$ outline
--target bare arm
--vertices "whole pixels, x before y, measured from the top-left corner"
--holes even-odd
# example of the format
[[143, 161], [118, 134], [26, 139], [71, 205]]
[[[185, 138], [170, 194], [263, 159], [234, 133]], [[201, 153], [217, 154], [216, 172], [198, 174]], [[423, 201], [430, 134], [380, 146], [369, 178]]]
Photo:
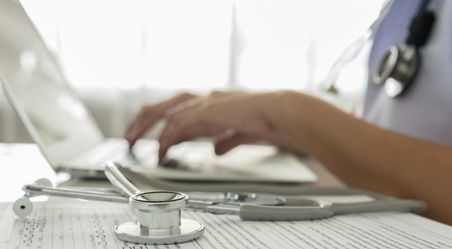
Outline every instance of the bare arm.
[[[319, 160], [346, 183], [350, 185], [402, 197], [420, 199], [426, 201], [429, 207], [427, 216], [447, 223], [452, 224], [452, 160], [452, 148], [415, 139], [381, 129], [346, 114], [332, 106], [315, 98], [293, 92], [283, 94], [279, 112], [267, 112], [272, 120], [279, 120], [278, 124], [303, 143], [304, 149]], [[279, 113], [277, 117], [274, 113]]]
[[[155, 117], [160, 116], [166, 119], [167, 123], [160, 137], [160, 157], [164, 157], [169, 147], [180, 142], [199, 136], [208, 136], [216, 139], [216, 150], [219, 155], [240, 144], [258, 140], [264, 140], [286, 149], [296, 152], [307, 152], [319, 160], [336, 175], [349, 185], [401, 197], [425, 200], [429, 207], [427, 216], [452, 225], [452, 186], [452, 148], [411, 138], [378, 128], [343, 112], [333, 106], [313, 97], [300, 93], [292, 92], [260, 93], [258, 94], [247, 93], [239, 94], [213, 94], [191, 103], [179, 104], [156, 115], [152, 112], [143, 116]], [[141, 122], [148, 119], [139, 116], [131, 126], [135, 131], [129, 133], [142, 134], [154, 121]]]

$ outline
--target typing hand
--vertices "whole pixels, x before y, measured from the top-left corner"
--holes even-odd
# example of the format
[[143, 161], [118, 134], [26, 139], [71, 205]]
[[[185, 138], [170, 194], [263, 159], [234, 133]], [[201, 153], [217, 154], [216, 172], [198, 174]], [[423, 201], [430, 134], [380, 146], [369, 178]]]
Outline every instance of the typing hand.
[[[165, 116], [166, 124], [159, 138], [160, 147], [159, 152], [159, 159], [163, 158], [170, 147], [181, 142], [198, 137], [210, 137], [216, 139], [215, 148], [216, 154], [223, 154], [235, 147], [241, 144], [248, 143], [253, 143], [257, 141], [267, 141], [285, 149], [293, 150], [297, 146], [284, 132], [274, 125], [270, 117], [278, 116], [278, 98], [275, 98], [275, 94], [269, 93], [220, 92], [214, 92], [210, 95], [174, 108], [167, 112]], [[268, 115], [270, 112], [277, 115]]]
[[132, 147], [138, 139], [142, 136], [161, 119], [164, 118], [167, 112], [175, 108], [181, 108], [181, 106], [185, 105], [192, 101], [195, 101], [201, 97], [193, 94], [186, 93], [182, 93], [177, 95], [174, 97], [162, 102], [156, 104], [143, 106], [137, 116], [130, 123], [125, 133], [125, 138], [129, 143], [130, 147]]

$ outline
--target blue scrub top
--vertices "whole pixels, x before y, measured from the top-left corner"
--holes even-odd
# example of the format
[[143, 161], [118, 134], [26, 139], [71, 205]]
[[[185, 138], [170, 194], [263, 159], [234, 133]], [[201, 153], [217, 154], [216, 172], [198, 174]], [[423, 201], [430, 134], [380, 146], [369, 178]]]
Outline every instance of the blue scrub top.
[[[367, 121], [383, 128], [421, 139], [452, 146], [452, 1], [436, 0], [431, 2], [430, 7], [436, 14], [436, 22], [428, 42], [421, 50], [422, 61], [417, 77], [409, 89], [404, 95], [397, 98], [391, 98], [386, 95], [383, 87], [369, 83], [366, 95], [363, 118]], [[370, 54], [369, 63], [370, 72], [374, 71], [386, 50], [392, 45], [403, 43], [411, 18], [414, 16], [420, 2], [419, 0], [395, 0], [388, 9], [382, 21], [374, 31], [374, 40]]]

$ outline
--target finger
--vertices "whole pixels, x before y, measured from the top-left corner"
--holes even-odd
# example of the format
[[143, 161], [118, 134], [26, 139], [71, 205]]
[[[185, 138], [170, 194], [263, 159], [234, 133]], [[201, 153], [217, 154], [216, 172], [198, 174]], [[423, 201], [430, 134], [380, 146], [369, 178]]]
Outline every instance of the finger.
[[215, 153], [218, 155], [222, 155], [226, 153], [236, 147], [243, 144], [250, 144], [255, 143], [259, 141], [259, 139], [257, 138], [252, 137], [239, 134], [234, 134], [232, 135], [217, 141], [215, 144]]
[[182, 121], [187, 122], [189, 118], [193, 120], [193, 116], [189, 117], [187, 113], [191, 113], [185, 109], [183, 112], [177, 113], [174, 114], [170, 117], [166, 119], [166, 124], [160, 135], [159, 140], [159, 157], [160, 159], [164, 158], [166, 154], [168, 149], [172, 146], [183, 141], [183, 138], [180, 137], [178, 130], [180, 130], [180, 126], [187, 126], [181, 124]]
[[136, 124], [143, 116], [149, 106], [150, 105], [145, 105], [141, 107], [139, 112], [136, 115], [128, 124], [126, 130], [126, 135], [131, 132]]
[[196, 102], [192, 99], [187, 100], [183, 99], [184, 100], [178, 100], [178, 102], [169, 103], [165, 103], [161, 105], [153, 107], [142, 115], [140, 119], [136, 124], [134, 128], [131, 133], [132, 139], [133, 141], [144, 135], [150, 128], [154, 126], [156, 122], [163, 118], [169, 113], [176, 112], [188, 107], [192, 105], [191, 101], [192, 102]]
[[214, 122], [205, 122], [209, 119], [203, 111], [199, 110], [201, 108], [197, 108], [192, 108], [189, 110], [185, 110], [172, 116], [167, 122], [167, 124], [160, 136], [159, 141], [160, 146], [159, 151], [159, 157], [162, 158], [166, 155], [167, 150], [173, 145], [198, 137], [207, 136], [211, 137], [215, 137], [227, 130], [220, 126], [214, 124]]
[[224, 97], [236, 95], [245, 93], [246, 92], [236, 90], [234, 91], [228, 90], [230, 91], [214, 90], [209, 95], [209, 97]]
[[143, 120], [146, 120], [148, 124], [152, 122], [152, 118], [149, 116], [155, 116], [155, 110], [152, 110], [156, 107], [152, 106], [144, 106], [140, 111], [136, 118], [130, 123], [128, 128], [127, 129], [125, 134], [125, 138], [129, 143], [129, 145], [133, 145], [138, 138], [141, 134], [141, 130], [145, 127], [141, 127], [145, 121]]
[[155, 105], [146, 106], [142, 108], [137, 116], [129, 125], [126, 131], [125, 136], [131, 146], [135, 143], [136, 140], [140, 137], [151, 127], [160, 119], [164, 116], [167, 110], [179, 104], [197, 97], [196, 95], [191, 94], [187, 93], [183, 93], [176, 96], [168, 100]]
[[148, 114], [158, 110], [163, 111], [181, 103], [197, 97], [196, 95], [188, 93], [181, 93], [167, 100], [154, 105], [148, 105], [143, 107], [140, 111], [136, 118], [131, 122], [130, 122], [128, 126], [127, 131], [128, 132], [132, 131], [137, 125], [141, 123], [142, 119], [146, 117]]
[[[173, 135], [176, 127], [181, 121], [185, 120], [192, 115], [193, 110], [197, 109], [200, 104], [202, 103], [202, 99], [197, 99], [195, 100], [191, 100], [177, 106], [169, 110], [165, 115], [166, 124], [159, 136], [159, 140], [160, 144], [165, 143], [165, 141], [169, 140], [170, 135]], [[159, 147], [164, 147], [163, 145]]]

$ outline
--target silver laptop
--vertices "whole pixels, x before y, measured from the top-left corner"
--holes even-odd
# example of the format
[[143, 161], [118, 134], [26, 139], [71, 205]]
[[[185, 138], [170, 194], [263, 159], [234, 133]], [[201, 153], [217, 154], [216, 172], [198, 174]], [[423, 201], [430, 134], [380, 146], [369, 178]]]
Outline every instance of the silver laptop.
[[292, 155], [278, 153], [273, 147], [263, 146], [241, 146], [224, 156], [218, 157], [214, 155], [212, 144], [207, 142], [188, 142], [172, 147], [167, 155], [174, 160], [166, 166], [159, 165], [157, 161], [157, 151], [158, 145], [155, 141], [145, 140], [139, 141], [134, 148], [135, 157], [129, 157], [127, 142], [122, 139], [109, 139], [105, 138], [89, 111], [69, 87], [62, 72], [20, 3], [12, 0], [0, 0], [0, 78], [4, 91], [17, 114], [30, 136], [39, 147], [51, 166], [57, 171], [65, 171], [81, 177], [96, 177], [102, 175], [105, 162], [111, 160], [125, 163], [138, 172], [171, 180], [198, 181], [222, 181], [300, 183], [316, 181], [316, 177], [308, 168]]

